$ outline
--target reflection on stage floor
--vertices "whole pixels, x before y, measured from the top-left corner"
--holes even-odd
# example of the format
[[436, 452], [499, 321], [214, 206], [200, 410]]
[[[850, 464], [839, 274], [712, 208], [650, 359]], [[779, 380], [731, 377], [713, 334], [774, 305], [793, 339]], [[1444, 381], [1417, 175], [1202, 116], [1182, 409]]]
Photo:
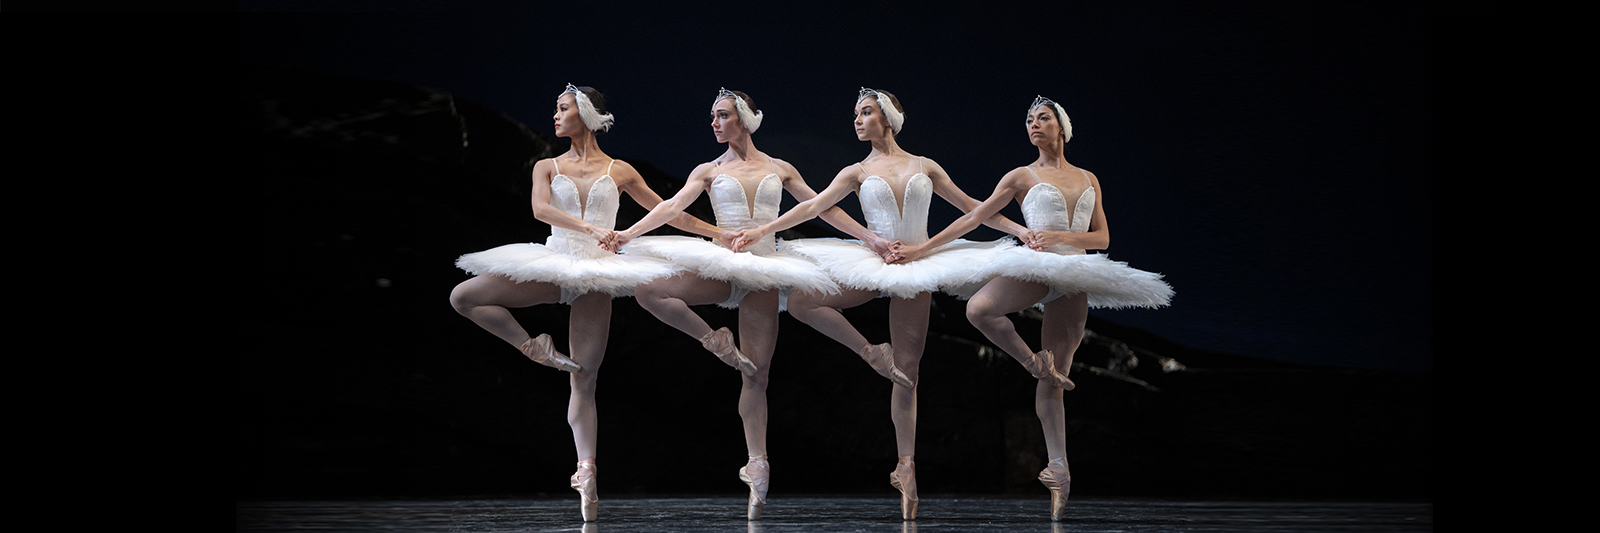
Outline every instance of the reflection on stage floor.
[[678, 498], [602, 497], [600, 521], [586, 524], [580, 519], [576, 497], [569, 498], [346, 501], [248, 501], [236, 503], [236, 532], [279, 532], [283, 531], [498, 532], [565, 531], [591, 533], [648, 532], [741, 532], [750, 533], [831, 532], [869, 532], [922, 533], [976, 531], [1037, 532], [1140, 532], [1151, 531], [1253, 532], [1432, 531], [1432, 503], [1284, 502], [1079, 499], [1071, 501], [1063, 522], [1050, 522], [1047, 497], [959, 496], [923, 497], [916, 521], [901, 521], [898, 498], [846, 496], [771, 497], [760, 520], [746, 521], [743, 497], [684, 497]]

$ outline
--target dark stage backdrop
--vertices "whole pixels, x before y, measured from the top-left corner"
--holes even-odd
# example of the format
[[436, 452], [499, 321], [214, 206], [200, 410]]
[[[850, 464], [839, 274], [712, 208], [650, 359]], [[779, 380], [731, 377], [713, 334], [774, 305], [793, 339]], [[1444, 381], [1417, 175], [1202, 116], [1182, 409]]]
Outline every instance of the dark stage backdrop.
[[[606, 151], [639, 167], [659, 194], [671, 195], [690, 168], [721, 153], [705, 129], [706, 112], [718, 86], [750, 92], [769, 115], [755, 141], [761, 149], [794, 163], [816, 188], [869, 150], [849, 132], [850, 106], [860, 85], [894, 91], [908, 107], [903, 147], [941, 162], [969, 194], [982, 197], [1004, 171], [1032, 160], [1020, 119], [1037, 93], [1062, 101], [1076, 126], [1067, 158], [1101, 176], [1114, 237], [1111, 258], [1166, 275], [1177, 291], [1172, 308], [1093, 313], [1068, 405], [1075, 494], [1430, 499], [1432, 426], [1431, 27], [1428, 13], [1405, 5], [1151, 4], [1054, 10], [987, 8], [785, 9], [638, 12], [604, 1], [573, 11], [490, 2], [468, 9], [399, 2], [400, 13], [247, 13], [240, 16], [241, 167], [261, 198], [260, 229], [271, 291], [245, 324], [269, 338], [238, 362], [240, 498], [562, 493], [574, 458], [565, 419], [566, 375], [533, 364], [452, 311], [446, 296], [466, 276], [451, 266], [455, 256], [511, 242], [541, 241], [548, 231], [526, 207], [529, 163], [566, 149], [547, 133], [550, 104], [567, 81], [605, 90], [618, 127], [600, 139]], [[602, 485], [607, 493], [739, 493], [744, 451], [737, 412], [738, 375], [625, 299], [618, 299], [600, 392]], [[1031, 406], [1031, 380], [1011, 359], [990, 356], [957, 300], [936, 299], [921, 391], [918, 476], [924, 492], [1044, 493], [1033, 477], [1043, 465], [1043, 443]], [[882, 479], [895, 460], [886, 383], [846, 350], [785, 315], [773, 370], [770, 437], [775, 492], [892, 492]], [[566, 307], [518, 310], [527, 328], [565, 339]], [[882, 301], [847, 312], [869, 338], [885, 338]], [[735, 326], [732, 312], [701, 308], [711, 324]], [[933, 214], [935, 230], [960, 214], [945, 205]], [[794, 235], [834, 235], [825, 225], [807, 224]], [[281, 9], [292, 2], [240, 2], [241, 8]], [[643, 215], [636, 205], [624, 204], [623, 224]], [[1037, 320], [1019, 314], [1019, 328], [1036, 332]], [[998, 238], [985, 228], [969, 238]]]

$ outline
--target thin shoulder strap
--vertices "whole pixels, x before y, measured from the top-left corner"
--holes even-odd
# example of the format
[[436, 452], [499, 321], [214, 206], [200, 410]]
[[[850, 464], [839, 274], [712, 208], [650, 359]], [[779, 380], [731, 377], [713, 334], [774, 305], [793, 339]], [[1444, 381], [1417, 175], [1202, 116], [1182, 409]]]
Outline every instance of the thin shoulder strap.
[[1037, 175], [1035, 171], [1032, 170], [1031, 165], [1023, 167], [1035, 178], [1036, 181], [1042, 181]]
[[551, 158], [552, 163], [555, 165], [557, 175], [561, 175], [562, 174], [559, 168], [559, 164], [556, 158]]
[[606, 170], [605, 175], [609, 176], [610, 174], [611, 169], [614, 164], [616, 160], [614, 157], [609, 164], [608, 162], [608, 166]]
[[865, 169], [862, 163], [858, 162], [857, 165], [861, 172], [864, 178], [865, 177], [870, 175]]
[[1086, 171], [1080, 167], [1079, 168], [1080, 172], [1084, 177], [1089, 187], [1093, 189], [1094, 182]]
[[918, 159], [919, 167], [919, 174], [925, 174], [925, 170], [924, 163], [925, 157], [920, 157], [919, 155]]
[[770, 155], [768, 156], [769, 164], [770, 174], [777, 174], [777, 168], [775, 163], [775, 159], [770, 157]]

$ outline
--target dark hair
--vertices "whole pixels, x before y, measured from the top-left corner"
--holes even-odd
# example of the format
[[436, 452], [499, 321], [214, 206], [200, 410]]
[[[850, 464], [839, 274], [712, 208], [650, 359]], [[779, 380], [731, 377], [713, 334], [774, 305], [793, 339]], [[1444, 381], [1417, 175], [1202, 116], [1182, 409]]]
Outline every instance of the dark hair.
[[741, 91], [729, 91], [739, 98], [743, 100], [746, 105], [752, 114], [753, 113], [760, 111], [755, 101], [747, 94]]
[[[903, 107], [896, 96], [888, 91], [882, 90], [874, 90], [877, 92], [886, 95], [890, 98], [892, 104], [899, 112], [904, 113]], [[881, 108], [881, 101], [880, 106]]]

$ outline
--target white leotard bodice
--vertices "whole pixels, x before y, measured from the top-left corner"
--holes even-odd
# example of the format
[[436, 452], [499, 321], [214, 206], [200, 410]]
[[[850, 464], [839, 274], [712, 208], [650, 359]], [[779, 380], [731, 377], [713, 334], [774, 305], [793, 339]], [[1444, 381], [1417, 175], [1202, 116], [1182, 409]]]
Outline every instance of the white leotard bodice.
[[[718, 226], [726, 230], [735, 231], [751, 229], [777, 219], [783, 190], [781, 178], [774, 172], [763, 177], [757, 185], [752, 202], [739, 178], [720, 173], [712, 181], [708, 194], [712, 203]], [[745, 249], [756, 255], [768, 255], [776, 251], [775, 235], [769, 234]]]
[[[1022, 210], [1028, 229], [1038, 231], [1042, 230], [1080, 233], [1088, 231], [1095, 203], [1095, 191], [1086, 173], [1079, 169], [1084, 176], [1083, 188], [1064, 192], [1059, 187], [1042, 181], [1031, 188], [1022, 203]], [[1060, 244], [1046, 251], [1067, 255], [1085, 253], [1085, 250], [1066, 244]], [[1076, 195], [1076, 200], [1072, 204], [1067, 201], [1070, 193]], [[1037, 174], [1029, 167], [1029, 172], [1038, 180]]]
[[[580, 195], [576, 183], [569, 177], [560, 173], [558, 164], [556, 168], [557, 173], [551, 178], [551, 204], [572, 216], [604, 229], [614, 229], [620, 201], [619, 191], [609, 172], [612, 164], [608, 164], [606, 173], [592, 183], [586, 198]], [[552, 233], [545, 245], [557, 251], [581, 257], [594, 258], [615, 255], [599, 246], [593, 237], [585, 233], [551, 225]]]
[[889, 183], [879, 176], [870, 175], [863, 179], [859, 192], [863, 213], [869, 229], [879, 236], [891, 241], [900, 241], [905, 244], [919, 244], [928, 240], [927, 227], [932, 195], [932, 180], [922, 172], [921, 158], [917, 158], [919, 170], [907, 179], [903, 196], [905, 205], [900, 204]]

